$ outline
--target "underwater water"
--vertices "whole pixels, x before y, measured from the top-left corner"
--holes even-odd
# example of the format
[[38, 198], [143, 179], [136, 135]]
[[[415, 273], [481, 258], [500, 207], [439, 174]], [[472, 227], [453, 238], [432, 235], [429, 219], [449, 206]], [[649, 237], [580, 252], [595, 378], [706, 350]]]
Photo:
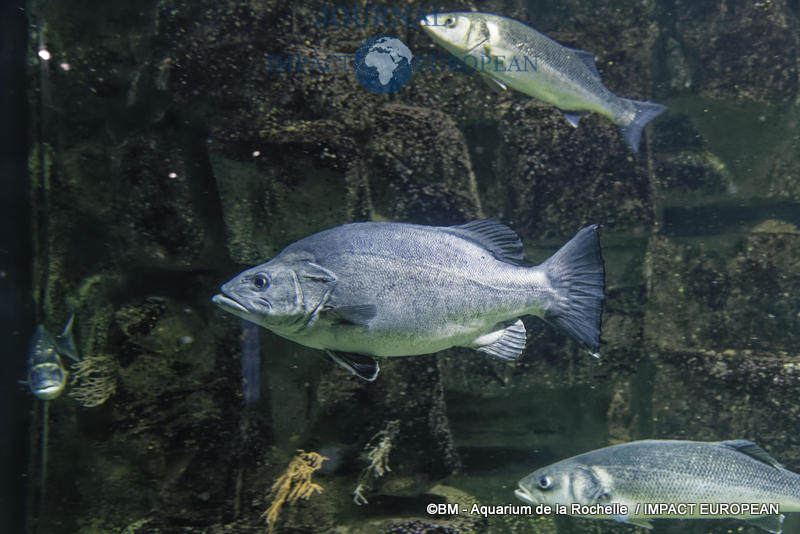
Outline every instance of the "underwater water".
[[[383, 1], [338, 3], [261, 0], [134, 0], [123, 2], [40, 0], [3, 7], [3, 112], [12, 128], [4, 132], [0, 238], [0, 336], [4, 345], [3, 416], [11, 431], [4, 444], [3, 531], [35, 534], [276, 532], [281, 533], [619, 533], [645, 530], [615, 520], [521, 513], [519, 509], [484, 515], [471, 507], [528, 504], [514, 496], [520, 479], [547, 465], [593, 450], [637, 440], [753, 441], [790, 471], [800, 473], [800, 7], [796, 0], [493, 0], [436, 4]], [[524, 246], [525, 266], [542, 263], [585, 226], [597, 223], [606, 273], [599, 358], [554, 323], [525, 315], [526, 347], [520, 358], [508, 362], [463, 346], [428, 355], [381, 359], [376, 381], [362, 381], [319, 351], [252, 326], [210, 302], [223, 283], [310, 234], [351, 222], [371, 221], [453, 226], [477, 219], [496, 219], [516, 232]], [[436, 59], [451, 54], [410, 18], [435, 10], [499, 14], [531, 26], [565, 46], [592, 52], [603, 83], [617, 96], [660, 103], [668, 109], [647, 125], [636, 153], [610, 118], [591, 112], [574, 128], [554, 105]], [[68, 372], [62, 393], [46, 401], [32, 394], [30, 341], [38, 324], [51, 335], [50, 350], [36, 354]], [[656, 533], [766, 532], [738, 519], [653, 519]], [[368, 56], [375, 46], [391, 47], [398, 77], [376, 84]], [[782, 531], [800, 534], [800, 517], [788, 513]], [[81, 361], [67, 357], [70, 333]]]

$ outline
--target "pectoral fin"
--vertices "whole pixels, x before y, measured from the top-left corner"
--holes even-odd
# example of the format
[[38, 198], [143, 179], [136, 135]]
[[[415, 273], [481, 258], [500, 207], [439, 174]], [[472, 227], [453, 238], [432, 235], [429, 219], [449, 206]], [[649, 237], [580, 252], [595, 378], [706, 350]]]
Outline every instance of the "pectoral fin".
[[477, 350], [505, 360], [514, 360], [520, 357], [526, 345], [526, 332], [524, 324], [518, 319], [515, 323], [505, 328], [481, 336], [474, 341], [472, 345]]
[[745, 520], [750, 524], [774, 534], [780, 534], [782, 531], [782, 527], [785, 516], [781, 513], [776, 515], [770, 515], [764, 516], [754, 519]]
[[361, 305], [357, 305], [334, 307], [324, 310], [338, 318], [344, 322], [357, 325], [367, 325], [377, 314], [377, 306], [373, 304], [365, 304]]
[[481, 77], [484, 81], [490, 88], [496, 92], [506, 91], [508, 88], [505, 84], [501, 82], [487, 73], [481, 72]]
[[569, 123], [571, 125], [575, 128], [577, 128], [581, 119], [583, 115], [579, 113], [569, 112], [563, 111], [562, 113]]
[[343, 367], [353, 374], [366, 381], [371, 382], [375, 380], [379, 372], [380, 368], [378, 362], [370, 356], [343, 352], [335, 352], [327, 349], [326, 352], [335, 362]]

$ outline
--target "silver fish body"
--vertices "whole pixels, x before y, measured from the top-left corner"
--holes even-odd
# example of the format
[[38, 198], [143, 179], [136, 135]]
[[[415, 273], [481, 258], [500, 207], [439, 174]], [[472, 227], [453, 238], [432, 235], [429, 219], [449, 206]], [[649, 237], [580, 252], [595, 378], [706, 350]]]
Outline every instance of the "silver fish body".
[[623, 136], [634, 151], [638, 150], [642, 130], [647, 123], [666, 109], [664, 105], [618, 97], [604, 86], [596, 67], [593, 53], [566, 47], [534, 29], [516, 20], [488, 13], [451, 12], [429, 15], [421, 26], [438, 43], [460, 58], [466, 70], [476, 70], [492, 79], [503, 89], [509, 87], [554, 105], [564, 112], [570, 124], [576, 127], [583, 114], [595, 112], [605, 116], [621, 128]]
[[66, 356], [74, 360], [78, 360], [77, 352], [72, 335], [73, 316], [71, 316], [60, 335], [53, 335], [41, 325], [38, 325], [32, 339], [27, 364], [28, 369], [26, 383], [33, 394], [41, 400], [51, 400], [60, 396], [66, 385], [68, 374], [61, 357]]
[[[730, 504], [778, 504], [781, 512], [800, 512], [800, 476], [784, 468], [756, 444], [745, 440], [708, 442], [663, 440], [645, 440], [607, 447], [570, 458], [540, 469], [521, 479], [515, 493], [520, 499], [537, 504], [586, 505], [624, 505], [628, 513], [605, 515], [606, 518], [650, 528], [652, 518], [708, 518], [738, 517], [771, 532], [781, 532], [783, 514], [736, 513]], [[678, 511], [654, 513], [653, 504], [689, 504]]]
[[595, 351], [598, 347], [604, 271], [595, 226], [584, 229], [548, 261], [537, 267], [521, 267], [522, 245], [515, 233], [500, 223], [483, 220], [452, 227], [436, 227], [397, 223], [353, 223], [320, 232], [290, 245], [270, 261], [247, 270], [222, 286], [221, 293], [212, 299], [224, 309], [305, 346], [326, 350], [336, 361], [364, 379], [374, 379], [378, 368], [372, 357], [406, 356], [432, 353], [454, 346], [468, 346], [507, 360], [519, 357], [526, 345], [525, 328], [519, 317], [529, 314], [540, 315], [558, 324]]

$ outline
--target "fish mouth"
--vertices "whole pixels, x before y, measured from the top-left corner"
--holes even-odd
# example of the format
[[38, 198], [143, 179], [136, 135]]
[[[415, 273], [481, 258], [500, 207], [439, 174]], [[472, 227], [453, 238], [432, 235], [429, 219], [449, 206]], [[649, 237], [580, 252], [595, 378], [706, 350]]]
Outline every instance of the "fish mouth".
[[66, 382], [49, 381], [49, 380], [29, 387], [33, 394], [38, 398], [42, 400], [51, 400], [60, 396], [65, 387]]
[[515, 496], [520, 499], [528, 502], [532, 504], [539, 504], [536, 499], [532, 496], [528, 490], [520, 485], [514, 492]]
[[236, 315], [250, 315], [249, 311], [237, 301], [222, 294], [217, 294], [210, 300], [224, 310]]

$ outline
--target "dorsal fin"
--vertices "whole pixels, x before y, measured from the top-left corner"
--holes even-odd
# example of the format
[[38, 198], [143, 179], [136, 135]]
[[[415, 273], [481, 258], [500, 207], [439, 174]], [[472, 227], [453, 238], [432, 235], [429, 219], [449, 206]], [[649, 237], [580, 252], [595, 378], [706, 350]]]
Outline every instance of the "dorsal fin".
[[517, 235], [513, 230], [501, 223], [488, 219], [479, 219], [460, 225], [448, 228], [459, 235], [477, 243], [485, 248], [499, 260], [517, 264], [523, 260], [523, 248], [522, 243]]
[[602, 79], [597, 69], [595, 61], [595, 55], [591, 52], [579, 49], [569, 49], [574, 52], [577, 56], [586, 66], [589, 70], [597, 79]]
[[758, 445], [753, 442], [746, 440], [730, 440], [721, 442], [721, 445], [735, 450], [771, 466], [777, 468], [783, 468], [782, 464], [781, 464]]

